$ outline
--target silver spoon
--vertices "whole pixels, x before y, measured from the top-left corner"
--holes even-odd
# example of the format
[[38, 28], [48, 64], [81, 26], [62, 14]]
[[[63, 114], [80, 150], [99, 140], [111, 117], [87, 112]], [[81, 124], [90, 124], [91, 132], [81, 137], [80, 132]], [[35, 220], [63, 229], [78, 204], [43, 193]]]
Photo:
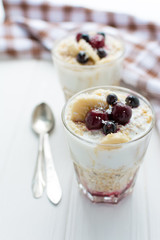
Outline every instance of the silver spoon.
[[32, 189], [34, 197], [37, 198], [41, 197], [43, 193], [45, 184], [45, 177], [43, 163], [43, 153], [44, 151], [44, 156], [46, 168], [46, 177], [47, 195], [50, 201], [55, 204], [58, 204], [61, 199], [62, 195], [62, 191], [60, 185], [54, 165], [49, 142], [49, 137], [48, 133], [50, 133], [53, 129], [55, 124], [55, 120], [54, 119], [53, 114], [49, 106], [45, 103], [42, 103], [35, 107], [32, 117], [32, 127], [35, 132], [40, 136], [39, 147], [37, 162], [35, 171], [33, 179]]

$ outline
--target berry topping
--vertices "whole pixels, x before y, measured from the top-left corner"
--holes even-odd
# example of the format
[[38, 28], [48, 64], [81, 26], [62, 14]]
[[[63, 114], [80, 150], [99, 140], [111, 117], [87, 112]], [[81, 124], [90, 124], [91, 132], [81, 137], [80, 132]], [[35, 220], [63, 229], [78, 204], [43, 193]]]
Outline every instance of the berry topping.
[[77, 33], [76, 38], [77, 42], [81, 39], [82, 33]]
[[115, 123], [110, 121], [106, 121], [104, 122], [103, 131], [105, 135], [112, 133], [115, 133], [117, 131], [117, 127]]
[[139, 100], [136, 96], [130, 95], [126, 98], [125, 102], [126, 100], [126, 105], [128, 105], [132, 108], [134, 108], [138, 107], [140, 103]]
[[80, 39], [83, 39], [87, 42], [89, 42], [89, 35], [84, 33], [78, 33], [76, 36], [77, 43]]
[[100, 35], [101, 34], [97, 34], [92, 37], [91, 38], [89, 41], [90, 45], [94, 48], [98, 49], [99, 48], [103, 48], [105, 45], [105, 40], [104, 36]]
[[98, 56], [101, 58], [103, 58], [107, 56], [107, 53], [106, 52], [103, 48], [99, 48], [97, 51]]
[[129, 122], [130, 119], [132, 115], [132, 108], [131, 110], [130, 106], [128, 106], [120, 102], [118, 102], [114, 104], [112, 110], [112, 117], [114, 121], [120, 124], [124, 125]]
[[84, 51], [80, 51], [77, 56], [76, 58], [79, 63], [84, 64], [88, 61], [89, 58], [88, 57]]
[[89, 42], [89, 35], [88, 34], [84, 34], [84, 32], [81, 36], [81, 39], [83, 39], [87, 42]]
[[102, 35], [105, 39], [105, 33], [103, 32], [98, 32], [97, 34]]
[[116, 95], [112, 93], [108, 95], [107, 98], [107, 103], [111, 105], [117, 102], [118, 99]]
[[90, 110], [87, 114], [85, 118], [85, 122], [86, 126], [89, 130], [95, 129], [99, 129], [102, 128], [103, 124], [102, 121], [107, 121], [108, 119], [108, 115], [104, 110], [96, 109], [92, 109], [94, 110]]

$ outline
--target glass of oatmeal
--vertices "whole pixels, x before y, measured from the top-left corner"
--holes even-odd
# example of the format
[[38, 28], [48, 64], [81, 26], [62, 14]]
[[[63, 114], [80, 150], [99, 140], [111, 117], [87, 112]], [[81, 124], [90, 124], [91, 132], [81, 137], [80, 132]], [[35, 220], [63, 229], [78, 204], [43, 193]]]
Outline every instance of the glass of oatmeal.
[[121, 76], [122, 64], [124, 57], [124, 44], [119, 38], [103, 32], [98, 33], [96, 32], [88, 33], [78, 33], [74, 35], [65, 38], [57, 42], [54, 47], [52, 54], [53, 59], [58, 75], [62, 87], [65, 95], [66, 100], [76, 93], [84, 89], [96, 86], [107, 85], [119, 85], [120, 80]]
[[154, 115], [153, 110], [149, 102], [144, 97], [137, 93], [125, 88], [109, 86], [102, 87], [90, 88], [75, 95], [67, 102], [62, 111], [62, 118], [72, 159], [78, 182], [79, 187], [88, 198], [94, 202], [99, 202], [116, 203], [132, 192], [134, 186], [138, 171], [148, 146], [154, 122]]

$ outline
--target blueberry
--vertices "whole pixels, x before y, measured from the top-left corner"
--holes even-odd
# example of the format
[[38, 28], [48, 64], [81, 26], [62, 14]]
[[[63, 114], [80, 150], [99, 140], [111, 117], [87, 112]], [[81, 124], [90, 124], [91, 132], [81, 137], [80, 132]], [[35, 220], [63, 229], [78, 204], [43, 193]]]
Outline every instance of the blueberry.
[[106, 121], [104, 122], [103, 131], [105, 135], [112, 133], [115, 133], [117, 131], [117, 127], [115, 123], [111, 121]]
[[81, 39], [83, 39], [87, 42], [89, 42], [89, 35], [84, 33], [81, 35]]
[[108, 95], [107, 98], [107, 103], [111, 105], [112, 105], [117, 102], [118, 98], [117, 97], [114, 93], [112, 93]]
[[89, 58], [88, 57], [84, 51], [80, 51], [77, 56], [76, 58], [79, 63], [84, 64], [88, 61]]
[[98, 109], [94, 109], [90, 110], [86, 115], [85, 120], [86, 127], [90, 130], [94, 129], [98, 129], [102, 128], [103, 124], [102, 121], [104, 121], [104, 122], [108, 120], [108, 113], [106, 111]]
[[103, 58], [107, 56], [107, 53], [106, 52], [103, 48], [99, 48], [97, 51], [98, 56], [101, 58]]
[[130, 119], [132, 115], [132, 111], [131, 107], [124, 104], [120, 102], [118, 102], [114, 104], [112, 110], [112, 118], [116, 123], [124, 125], [129, 122]]
[[105, 39], [105, 33], [103, 32], [98, 32], [97, 34], [102, 35]]
[[126, 100], [126, 105], [128, 105], [133, 108], [135, 108], [139, 106], [140, 104], [139, 100], [136, 96], [130, 95], [129, 96], [128, 95], [126, 99], [125, 102]]

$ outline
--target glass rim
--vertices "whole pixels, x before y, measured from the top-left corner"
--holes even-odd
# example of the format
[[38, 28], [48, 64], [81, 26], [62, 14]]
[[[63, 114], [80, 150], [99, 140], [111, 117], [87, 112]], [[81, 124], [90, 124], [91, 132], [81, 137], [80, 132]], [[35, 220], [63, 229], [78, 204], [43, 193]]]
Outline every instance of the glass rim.
[[83, 70], [93, 69], [105, 67], [106, 66], [112, 64], [112, 63], [124, 58], [124, 57], [126, 50], [124, 42], [120, 36], [115, 36], [112, 34], [105, 32], [109, 35], [107, 36], [110, 36], [117, 39], [121, 42], [123, 48], [121, 49], [123, 50], [121, 54], [117, 57], [108, 62], [97, 65], [80, 65], [82, 64], [76, 65], [63, 61], [59, 56], [55, 54], [55, 49], [58, 44], [63, 40], [72, 36], [73, 36], [73, 32], [72, 34], [65, 35], [64, 37], [60, 38], [55, 41], [51, 51], [52, 55], [53, 63], [55, 59], [56, 60], [61, 64], [61, 65], [71, 67], [69, 68], [79, 69], [83, 68]]
[[[155, 122], [155, 113], [153, 108], [149, 101], [143, 96], [140, 94], [128, 88], [120, 87], [119, 86], [103, 85], [104, 86], [99, 86], [85, 89], [73, 95], [65, 104], [62, 110], [61, 114], [61, 118], [64, 126], [67, 131], [76, 138], [81, 141], [85, 142], [89, 144], [100, 146], [113, 147], [117, 148], [120, 146], [125, 146], [132, 143], [137, 141], [143, 138], [150, 133], [154, 126]], [[122, 143], [115, 144], [109, 143], [106, 144], [98, 143], [85, 139], [82, 137], [73, 132], [67, 125], [64, 115], [65, 115], [65, 112], [66, 108], [71, 101], [76, 97], [81, 94], [86, 92], [98, 89], [104, 89], [115, 90], [119, 90], [134, 94], [136, 96], [137, 96], [147, 104], [150, 108], [152, 112], [152, 123], [149, 129], [143, 133], [143, 134], [136, 138], [130, 141]]]

